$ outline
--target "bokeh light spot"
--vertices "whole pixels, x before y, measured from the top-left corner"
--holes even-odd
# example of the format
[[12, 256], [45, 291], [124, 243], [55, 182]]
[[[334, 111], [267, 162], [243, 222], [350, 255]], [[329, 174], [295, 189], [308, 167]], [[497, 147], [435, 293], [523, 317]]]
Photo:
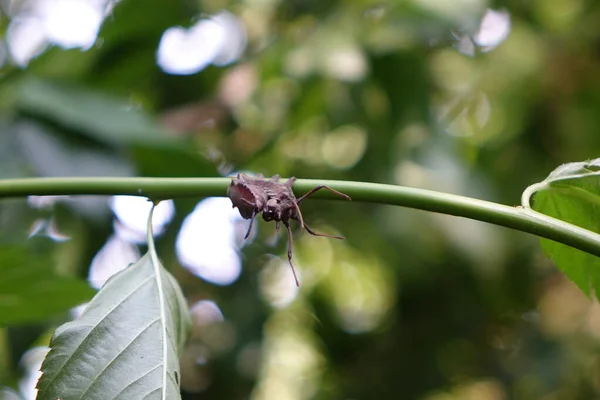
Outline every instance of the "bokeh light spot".
[[[144, 243], [146, 239], [147, 220], [153, 203], [144, 197], [130, 196], [113, 196], [109, 203], [110, 207], [118, 219], [118, 223], [115, 224], [115, 233], [121, 238], [136, 243]], [[153, 234], [157, 236], [162, 234], [166, 226], [171, 220], [176, 212], [172, 200], [161, 201], [155, 208], [152, 222]]]
[[193, 319], [194, 325], [198, 326], [202, 326], [214, 323], [223, 321], [224, 319], [223, 313], [215, 302], [211, 300], [202, 300], [193, 304], [190, 310]]
[[[274, 307], [278, 308], [282, 308], [290, 304], [297, 296], [299, 288], [295, 284], [292, 272], [288, 263], [278, 258], [273, 258], [264, 268], [261, 272], [259, 280], [262, 295], [265, 300]], [[301, 281], [302, 271], [296, 264], [296, 271]]]
[[176, 241], [176, 251], [178, 259], [185, 268], [196, 275], [210, 282], [220, 285], [228, 285], [237, 280], [241, 271], [241, 262], [237, 251], [240, 244], [239, 239], [239, 230], [236, 223], [242, 219], [237, 210], [232, 208], [231, 201], [225, 198], [210, 198], [200, 202], [184, 221]]
[[510, 15], [505, 11], [499, 11], [488, 9], [483, 18], [479, 30], [474, 38], [475, 43], [483, 47], [483, 51], [489, 51], [496, 47], [508, 37], [511, 29], [511, 22]]
[[91, 1], [73, 0], [49, 0], [40, 2], [42, 7], [41, 11], [45, 16], [43, 22], [46, 38], [52, 43], [54, 43], [66, 49], [75, 48], [88, 49], [95, 43], [99, 29], [104, 17], [103, 10], [96, 6]]
[[127, 241], [122, 239], [118, 235], [114, 235], [109, 238], [105, 244], [92, 260], [88, 275], [88, 280], [92, 286], [98, 289], [102, 287], [107, 280], [112, 276], [125, 268], [130, 264], [139, 260], [140, 256], [139, 251], [135, 245]]
[[326, 136], [322, 145], [322, 152], [325, 162], [331, 166], [338, 169], [348, 169], [355, 165], [362, 157], [365, 151], [367, 143], [367, 136], [365, 132], [362, 128], [355, 126], [345, 126], [337, 129]]
[[169, 28], [163, 33], [156, 56], [158, 65], [167, 73], [177, 75], [189, 75], [199, 72], [211, 64], [222, 66], [230, 63], [236, 60], [244, 50], [247, 42], [246, 33], [238, 18], [226, 10], [211, 18], [198, 21], [195, 25], [188, 29], [178, 26]]

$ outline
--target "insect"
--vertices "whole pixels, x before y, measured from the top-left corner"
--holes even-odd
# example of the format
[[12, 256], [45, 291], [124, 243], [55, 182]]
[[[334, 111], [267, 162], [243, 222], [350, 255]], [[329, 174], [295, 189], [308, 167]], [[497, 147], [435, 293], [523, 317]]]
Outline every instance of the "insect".
[[240, 172], [232, 181], [227, 191], [227, 195], [231, 199], [233, 207], [237, 207], [243, 219], [250, 219], [249, 227], [244, 239], [248, 238], [252, 229], [255, 217], [261, 213], [264, 221], [275, 221], [277, 232], [280, 227], [280, 221], [286, 227], [288, 235], [288, 258], [297, 287], [299, 283], [292, 261], [293, 238], [289, 220], [299, 220], [301, 230], [305, 228], [310, 235], [340, 239], [345, 239], [340, 236], [334, 236], [318, 233], [312, 230], [304, 221], [299, 205], [304, 199], [319, 190], [326, 189], [347, 200], [351, 200], [350, 196], [324, 185], [318, 185], [297, 199], [293, 193], [292, 186], [297, 178], [293, 177], [281, 184], [279, 174], [267, 179], [261, 173], [256, 177], [252, 177]]

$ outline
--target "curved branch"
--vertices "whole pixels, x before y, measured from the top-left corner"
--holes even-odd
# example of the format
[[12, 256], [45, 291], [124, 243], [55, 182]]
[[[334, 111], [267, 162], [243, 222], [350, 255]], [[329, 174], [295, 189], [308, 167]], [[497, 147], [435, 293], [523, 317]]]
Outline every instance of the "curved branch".
[[[600, 257], [600, 235], [565, 222], [518, 207], [510, 207], [486, 201], [456, 195], [408, 187], [373, 183], [299, 179], [294, 184], [294, 188], [297, 193], [304, 193], [318, 185], [325, 185], [347, 194], [355, 201], [368, 202], [395, 205], [474, 219], [526, 232], [562, 243]], [[28, 178], [20, 179], [0, 180], [0, 198], [15, 197], [23, 197], [31, 195], [127, 195], [144, 196], [154, 200], [182, 197], [196, 197], [225, 196], [227, 187], [230, 182], [230, 178]], [[326, 191], [320, 191], [314, 194], [315, 198], [341, 199]]]

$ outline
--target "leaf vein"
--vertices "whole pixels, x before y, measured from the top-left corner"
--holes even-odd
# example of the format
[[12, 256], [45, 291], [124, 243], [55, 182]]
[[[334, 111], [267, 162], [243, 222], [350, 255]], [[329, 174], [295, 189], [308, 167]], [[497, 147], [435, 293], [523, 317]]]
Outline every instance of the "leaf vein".
[[114, 357], [98, 372], [94, 378], [90, 380], [90, 384], [81, 396], [83, 399], [89, 390], [106, 371], [120, 356], [124, 354], [129, 347], [145, 332], [154, 324], [160, 320], [157, 318], [150, 322], [150, 323], [137, 333], [121, 351]]
[[49, 389], [55, 381], [63, 374], [66, 368], [75, 356], [75, 355], [79, 354], [81, 348], [83, 344], [87, 341], [98, 326], [116, 309], [127, 299], [135, 293], [149, 281], [151, 281], [152, 277], [148, 277], [140, 282], [141, 283], [105, 314], [95, 325], [91, 326], [92, 327], [89, 332], [87, 332], [75, 350], [67, 358], [62, 366], [60, 366], [56, 374], [50, 380], [46, 385]]
[[[121, 389], [113, 398], [113, 400], [118, 398], [122, 393], [137, 382], [144, 378], [145, 377], [151, 374], [152, 372], [161, 367], [161, 365], [157, 365], [157, 366], [153, 368], [147, 372], [137, 378]], [[157, 388], [153, 391], [158, 390]]]

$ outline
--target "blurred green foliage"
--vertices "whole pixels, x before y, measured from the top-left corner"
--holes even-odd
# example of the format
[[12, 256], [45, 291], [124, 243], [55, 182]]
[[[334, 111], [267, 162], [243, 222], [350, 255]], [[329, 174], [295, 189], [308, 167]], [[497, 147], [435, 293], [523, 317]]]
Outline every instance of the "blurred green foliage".
[[[423, 187], [517, 205], [522, 190], [564, 162], [598, 157], [600, 145], [600, 4], [581, 0], [487, 2], [483, 0], [325, 1], [121, 0], [104, 20], [96, 45], [85, 51], [49, 47], [22, 69], [5, 61], [0, 76], [0, 177], [87, 175], [210, 176], [241, 170], [300, 177], [371, 181]], [[302, 206], [306, 220], [317, 228], [342, 233], [348, 240], [339, 243], [307, 236], [298, 237], [294, 256], [304, 276], [302, 289], [291, 305], [277, 305], [282, 295], [269, 284], [285, 267], [285, 242], [269, 247], [270, 227], [263, 226], [257, 239], [244, 250], [244, 272], [234, 285], [219, 287], [193, 276], [179, 265], [173, 251], [176, 232], [195, 201], [177, 200], [177, 215], [159, 244], [159, 253], [184, 289], [190, 304], [203, 299], [215, 300], [226, 320], [196, 328], [182, 361], [182, 385], [186, 399], [342, 399], [588, 399], [600, 396], [600, 310], [544, 258], [535, 238], [480, 223], [411, 210], [368, 204], [308, 201]], [[53, 217], [60, 231], [72, 239], [61, 243], [42, 237], [44, 254], [22, 254], [20, 265], [32, 289], [45, 275], [32, 273], [42, 265], [62, 280], [83, 281], [92, 259], [110, 235], [112, 218], [105, 203], [68, 203], [40, 210], [14, 200], [0, 202], [0, 242], [12, 254], [27, 248], [30, 228], [36, 219]], [[163, 30], [176, 25], [187, 26], [224, 8], [240, 18], [248, 33], [248, 46], [240, 61], [224, 67], [211, 66], [189, 77], [164, 74], [156, 64], [155, 55]], [[65, 298], [49, 295], [44, 304], [61, 315], [31, 314], [21, 319], [36, 323], [0, 326], [0, 382], [15, 389], [25, 373], [18, 363], [31, 346], [47, 344], [48, 331], [68, 319], [66, 297], [77, 297], [78, 288], [64, 286]], [[478, 47], [473, 55], [461, 54], [457, 37], [475, 33], [488, 6], [509, 12], [510, 34], [499, 46], [487, 52]], [[0, 251], [0, 273], [15, 259]], [[5, 2], [4, 11], [14, 17], [16, 2]], [[2, 28], [6, 30], [12, 18], [3, 16]]]

